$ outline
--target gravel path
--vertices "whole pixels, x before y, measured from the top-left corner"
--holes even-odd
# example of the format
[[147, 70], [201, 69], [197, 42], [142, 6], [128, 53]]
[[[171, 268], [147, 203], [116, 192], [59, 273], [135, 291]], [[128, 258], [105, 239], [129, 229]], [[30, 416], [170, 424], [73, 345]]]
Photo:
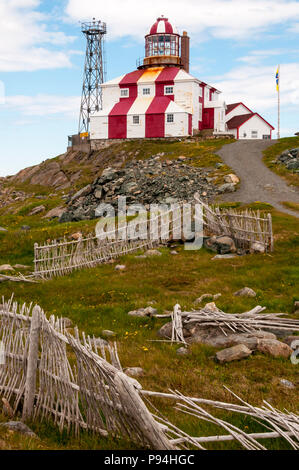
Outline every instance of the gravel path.
[[251, 140], [240, 140], [230, 144], [224, 145], [221, 150], [217, 152], [224, 162], [233, 169], [241, 181], [239, 188], [235, 193], [228, 193], [221, 196], [221, 201], [239, 201], [243, 203], [249, 203], [257, 201], [266, 202], [281, 211], [299, 218], [299, 213], [287, 208], [280, 203], [284, 201], [299, 203], [299, 193], [298, 189], [292, 186], [288, 186], [284, 180], [266, 167], [262, 160], [263, 156], [263, 150], [275, 143], [275, 141]]

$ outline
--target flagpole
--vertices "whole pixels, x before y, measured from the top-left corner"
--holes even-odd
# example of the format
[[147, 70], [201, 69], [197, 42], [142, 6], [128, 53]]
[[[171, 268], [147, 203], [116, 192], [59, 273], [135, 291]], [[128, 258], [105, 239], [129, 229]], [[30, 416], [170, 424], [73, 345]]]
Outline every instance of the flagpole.
[[278, 65], [278, 127], [277, 138], [280, 139], [280, 65]]

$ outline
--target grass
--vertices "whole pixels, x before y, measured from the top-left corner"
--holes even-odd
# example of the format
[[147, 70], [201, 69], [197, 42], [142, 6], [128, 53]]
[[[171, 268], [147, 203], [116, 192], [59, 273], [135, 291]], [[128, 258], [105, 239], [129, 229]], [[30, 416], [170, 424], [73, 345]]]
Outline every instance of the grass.
[[299, 147], [299, 137], [289, 137], [280, 139], [277, 143], [268, 148], [263, 152], [264, 156], [263, 160], [268, 167], [273, 171], [282, 177], [291, 184], [295, 186], [299, 186], [299, 174], [287, 169], [283, 164], [279, 164], [275, 163], [278, 156], [285, 150]]
[[299, 204], [297, 203], [295, 203], [286, 201], [282, 204], [286, 207], [296, 211], [299, 211]]
[[[162, 249], [162, 256], [142, 259], [136, 259], [134, 254], [123, 257], [116, 262], [127, 265], [125, 272], [115, 271], [114, 265], [109, 264], [75, 272], [70, 275], [37, 284], [0, 283], [0, 295], [8, 299], [14, 291], [16, 301], [41, 304], [47, 315], [68, 316], [84, 333], [100, 336], [103, 329], [115, 330], [121, 362], [124, 367], [139, 366], [145, 370], [145, 376], [139, 379], [143, 388], [166, 392], [168, 388], [180, 390], [183, 394], [225, 401], [233, 400], [223, 386], [227, 386], [250, 403], [258, 405], [265, 399], [277, 408], [295, 411], [297, 404], [297, 390], [283, 388], [278, 380], [284, 378], [296, 383], [298, 379], [298, 367], [285, 359], [268, 357], [257, 352], [244, 361], [222, 365], [216, 364], [213, 359], [216, 349], [202, 345], [192, 345], [192, 355], [183, 357], [176, 355], [177, 346], [150, 341], [156, 338], [156, 331], [166, 322], [161, 319], [128, 317], [128, 311], [141, 307], [154, 300], [159, 313], [172, 309], [177, 302], [184, 309], [194, 308], [194, 300], [204, 293], [222, 293], [216, 304], [223, 310], [234, 313], [245, 311], [257, 305], [266, 306], [268, 312], [292, 312], [294, 301], [298, 300], [299, 264], [299, 224], [296, 218], [278, 212], [267, 204], [257, 202], [249, 207], [262, 209], [272, 213], [275, 243], [275, 250], [272, 254], [252, 255], [230, 259], [212, 261], [213, 253], [203, 250], [193, 252], [185, 251], [182, 244], [176, 248], [179, 254], [173, 257], [167, 247]], [[28, 218], [27, 211], [19, 211], [17, 215], [5, 214], [2, 208], [0, 214], [0, 225], [8, 228], [9, 232], [0, 232], [0, 264], [32, 264], [33, 254], [33, 243], [69, 235], [79, 230], [86, 234], [93, 229], [95, 221], [60, 224], [55, 221], [47, 221], [38, 216]], [[97, 438], [83, 433], [79, 439], [59, 433], [51, 423], [33, 424], [32, 427], [42, 440], [36, 441], [0, 430], [0, 448], [25, 449], [29, 448], [58, 449], [129, 449], [135, 446], [125, 441]], [[155, 398], [153, 402], [173, 422], [194, 435], [218, 434], [217, 429], [211, 425], [177, 413], [173, 408], [173, 402]], [[261, 426], [248, 418], [217, 410], [216, 414], [251, 432], [259, 431]], [[232, 293], [245, 286], [253, 288], [257, 293], [256, 299], [236, 297]], [[231, 449], [240, 448], [234, 443], [217, 443], [206, 446], [212, 449]], [[286, 444], [277, 439], [268, 442], [270, 449], [285, 448]], [[31, 225], [31, 231], [20, 230], [21, 225]]]

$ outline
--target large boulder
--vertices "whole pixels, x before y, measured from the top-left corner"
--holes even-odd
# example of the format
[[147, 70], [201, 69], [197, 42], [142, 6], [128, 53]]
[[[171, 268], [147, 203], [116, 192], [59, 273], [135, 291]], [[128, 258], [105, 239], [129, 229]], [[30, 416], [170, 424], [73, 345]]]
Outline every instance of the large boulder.
[[291, 355], [293, 351], [288, 345], [284, 343], [274, 339], [260, 339], [257, 346], [257, 350], [265, 354], [268, 354], [275, 357], [280, 357], [289, 358]]
[[251, 355], [252, 351], [242, 344], [240, 344], [235, 346], [216, 352], [216, 358], [218, 362], [223, 363], [231, 362], [237, 360], [243, 359]]
[[227, 236], [214, 236], [207, 239], [205, 239], [204, 243], [205, 247], [215, 252], [221, 254], [234, 253], [238, 250], [236, 250], [236, 246], [234, 241], [231, 237]]
[[233, 294], [234, 296], [249, 297], [256, 297], [257, 294], [256, 293], [254, 290], [248, 287], [245, 287], [237, 291]]

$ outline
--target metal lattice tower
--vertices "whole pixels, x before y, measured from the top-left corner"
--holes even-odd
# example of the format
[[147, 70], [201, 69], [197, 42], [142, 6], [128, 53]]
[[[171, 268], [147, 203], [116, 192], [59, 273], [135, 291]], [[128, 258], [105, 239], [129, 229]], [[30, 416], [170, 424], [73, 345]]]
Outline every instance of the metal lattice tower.
[[89, 132], [90, 115], [102, 109], [102, 99], [101, 84], [105, 81], [106, 77], [104, 54], [104, 38], [107, 31], [106, 23], [100, 21], [96, 21], [94, 17], [92, 22], [82, 23], [82, 31], [87, 40], [87, 44], [84, 71], [83, 84], [79, 123], [79, 134], [82, 133]]

